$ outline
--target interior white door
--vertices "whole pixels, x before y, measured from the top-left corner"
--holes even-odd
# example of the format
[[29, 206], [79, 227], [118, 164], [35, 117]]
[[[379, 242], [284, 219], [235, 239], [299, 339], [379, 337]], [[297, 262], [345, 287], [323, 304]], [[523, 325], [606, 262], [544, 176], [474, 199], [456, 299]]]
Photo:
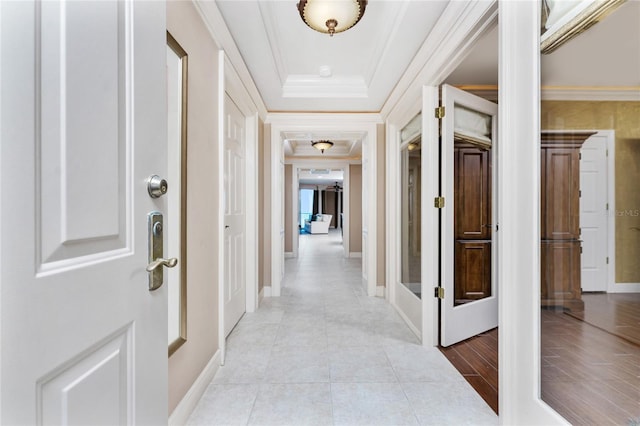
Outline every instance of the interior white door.
[[225, 217], [224, 251], [224, 295], [225, 301], [224, 312], [225, 318], [224, 323], [225, 335], [229, 334], [245, 312], [246, 308], [245, 247], [246, 242], [245, 201], [245, 186], [244, 182], [245, 170], [245, 152], [246, 146], [245, 117], [230, 97], [225, 93], [225, 112], [224, 169]]
[[607, 235], [608, 226], [607, 193], [608, 183], [607, 160], [607, 135], [600, 133], [592, 136], [586, 140], [581, 149], [580, 172], [580, 188], [581, 192], [580, 205], [580, 223], [582, 244], [581, 267], [581, 286], [583, 291], [606, 291], [608, 286], [607, 277], [608, 240]]
[[[442, 121], [441, 143], [442, 149], [441, 172], [441, 189], [446, 201], [442, 210], [441, 235], [441, 278], [444, 289], [444, 298], [441, 302], [441, 320], [440, 341], [442, 346], [448, 346], [498, 326], [498, 287], [496, 277], [496, 249], [497, 239], [493, 237], [496, 231], [496, 191], [492, 191], [492, 216], [491, 233], [492, 237], [491, 250], [491, 292], [489, 297], [456, 305], [454, 281], [455, 274], [462, 272], [454, 269], [455, 250], [454, 213], [455, 204], [454, 181], [454, 136], [456, 107], [462, 107], [472, 111], [476, 111], [491, 117], [491, 137], [492, 143], [491, 152], [493, 164], [497, 163], [498, 142], [497, 131], [497, 105], [484, 99], [448, 85], [443, 85], [441, 93], [441, 103], [445, 108], [445, 115]], [[497, 174], [494, 167], [491, 186], [496, 187]]]
[[1, 250], [1, 424], [162, 424], [167, 422], [167, 353], [166, 340], [167, 308], [165, 287], [149, 292], [147, 213], [166, 209], [164, 198], [151, 199], [147, 192], [147, 176], [166, 173], [165, 3], [161, 2], [23, 2], [0, 2], [2, 116], [1, 121]]

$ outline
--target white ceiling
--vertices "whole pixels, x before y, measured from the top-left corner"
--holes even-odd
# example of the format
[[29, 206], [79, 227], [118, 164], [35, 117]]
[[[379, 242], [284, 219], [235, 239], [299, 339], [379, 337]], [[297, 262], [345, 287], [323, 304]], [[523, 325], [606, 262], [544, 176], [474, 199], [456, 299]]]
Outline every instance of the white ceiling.
[[[447, 5], [448, 1], [428, 0], [370, 0], [362, 20], [353, 28], [332, 37], [312, 30], [301, 20], [296, 6], [297, 0], [216, 0], [216, 4], [269, 112], [379, 112], [402, 75]], [[601, 22], [552, 53], [542, 57], [542, 85], [559, 87], [640, 86], [640, 0], [629, 0]], [[338, 132], [327, 133], [310, 131], [303, 133], [292, 132], [285, 135], [285, 156], [292, 158], [356, 158], [360, 157], [362, 134]], [[495, 27], [476, 43], [474, 49], [444, 82], [455, 85], [498, 85], [498, 33]], [[310, 142], [318, 139], [331, 139], [336, 145], [323, 154], [311, 147]], [[331, 77], [320, 77], [323, 67], [331, 70]]]
[[[269, 111], [346, 112], [378, 112], [446, 6], [447, 1], [369, 0], [364, 16], [356, 26], [333, 37], [310, 29], [300, 18], [296, 0], [218, 0], [216, 3]], [[322, 66], [331, 69], [331, 77], [320, 77]]]

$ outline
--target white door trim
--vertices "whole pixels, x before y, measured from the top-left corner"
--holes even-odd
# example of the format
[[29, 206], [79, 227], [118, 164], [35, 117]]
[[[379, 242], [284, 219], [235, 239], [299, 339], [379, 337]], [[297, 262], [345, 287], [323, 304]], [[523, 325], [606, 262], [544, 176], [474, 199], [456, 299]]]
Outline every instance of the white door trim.
[[[280, 296], [283, 271], [282, 260], [284, 256], [283, 237], [283, 192], [280, 186], [279, 170], [284, 162], [283, 147], [283, 132], [294, 131], [299, 132], [322, 131], [361, 132], [363, 136], [363, 150], [367, 149], [370, 160], [373, 164], [368, 170], [368, 175], [363, 177], [363, 184], [377, 182], [375, 162], [377, 161], [377, 124], [382, 122], [379, 114], [371, 113], [356, 114], [304, 113], [273, 113], [268, 115], [266, 122], [271, 124], [271, 151], [270, 155], [272, 175], [271, 186], [271, 296]], [[367, 271], [363, 271], [363, 275], [368, 277], [367, 284], [367, 293], [372, 296], [376, 294], [376, 234], [377, 229], [375, 211], [377, 199], [375, 191], [371, 191], [367, 206], [363, 206], [363, 215], [369, 211], [368, 219], [375, 224], [368, 229], [368, 244], [366, 249], [375, 261], [367, 263]]]
[[[386, 176], [387, 180], [386, 219], [387, 244], [386, 249], [388, 296], [391, 304], [402, 313], [404, 308], [397, 289], [400, 285], [399, 224], [400, 215], [399, 180], [399, 132], [418, 112], [423, 111], [422, 124], [423, 140], [438, 141], [438, 122], [434, 117], [433, 110], [439, 104], [438, 87], [442, 82], [458, 65], [472, 49], [474, 44], [484, 33], [495, 25], [498, 11], [497, 1], [483, 2], [450, 2], [424, 46], [440, 46], [436, 51], [421, 49], [383, 108], [382, 115], [387, 117], [387, 149]], [[438, 342], [438, 302], [431, 296], [438, 283], [438, 270], [437, 249], [427, 249], [423, 246], [422, 267], [422, 285], [423, 289], [422, 318], [418, 325], [412, 324], [416, 329], [421, 327], [422, 343], [426, 346], [436, 346]], [[435, 146], [423, 147], [423, 155], [428, 155], [432, 165], [430, 171], [433, 176], [423, 172], [422, 181], [422, 198], [424, 207], [422, 211], [422, 241], [427, 242], [430, 236], [438, 235], [438, 215], [430, 201], [439, 194], [438, 176], [437, 171], [438, 154]]]
[[[246, 205], [245, 222], [245, 232], [249, 235], [257, 235], [257, 213], [258, 181], [257, 169], [258, 163], [258, 128], [259, 122], [258, 109], [249, 95], [235, 69], [223, 50], [218, 51], [219, 68], [218, 83], [219, 87], [218, 98], [218, 189], [221, 201], [224, 192], [224, 150], [225, 110], [224, 106], [225, 94], [229, 94], [231, 98], [245, 116], [246, 147], [245, 156], [245, 201]], [[246, 309], [247, 312], [254, 312], [258, 305], [258, 253], [257, 238], [247, 238], [245, 246]], [[221, 366], [225, 364], [226, 342], [224, 318], [224, 257], [225, 251], [224, 238], [220, 237], [218, 241], [219, 325], [219, 342]], [[224, 231], [224, 204], [220, 202], [218, 206], [218, 229], [221, 236]]]
[[499, 314], [500, 337], [499, 342], [499, 392], [500, 418], [502, 424], [569, 424], [566, 420], [541, 400], [540, 371], [541, 364], [540, 341], [540, 93], [540, 3], [536, 1], [518, 2], [503, 1], [499, 3], [499, 116], [499, 130], [501, 153], [497, 165], [501, 178], [497, 184], [499, 230], [496, 234], [499, 242], [498, 277], [500, 285]]

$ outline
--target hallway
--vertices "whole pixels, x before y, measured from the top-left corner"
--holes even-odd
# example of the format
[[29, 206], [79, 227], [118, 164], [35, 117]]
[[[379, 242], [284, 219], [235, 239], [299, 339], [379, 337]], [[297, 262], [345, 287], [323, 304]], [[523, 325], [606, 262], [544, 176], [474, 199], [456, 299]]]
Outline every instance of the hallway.
[[383, 299], [366, 296], [361, 278], [361, 259], [344, 259], [339, 231], [332, 230], [328, 235], [301, 235], [298, 259], [287, 259], [281, 298], [264, 298], [257, 313], [246, 313], [228, 338], [226, 365], [221, 367], [189, 419], [189, 425], [427, 425], [498, 424], [498, 417], [436, 348], [424, 349], [393, 308]]

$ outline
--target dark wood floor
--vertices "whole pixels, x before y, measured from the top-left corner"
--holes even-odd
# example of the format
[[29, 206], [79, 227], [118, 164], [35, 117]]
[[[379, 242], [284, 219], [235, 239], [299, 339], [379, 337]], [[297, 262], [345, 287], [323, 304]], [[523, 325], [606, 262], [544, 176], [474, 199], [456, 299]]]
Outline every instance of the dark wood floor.
[[[640, 346], [631, 341], [562, 312], [553, 310], [543, 310], [541, 316], [541, 336], [542, 366], [541, 377], [542, 399], [574, 425], [640, 425]], [[494, 330], [441, 350], [490, 406], [498, 413], [498, 330]], [[625, 320], [635, 329], [640, 325], [634, 318], [640, 314], [640, 304], [629, 304], [627, 297], [620, 298], [598, 295], [602, 297], [589, 297], [585, 314], [593, 319], [597, 312], [616, 312], [616, 308], [608, 305], [620, 303], [619, 312], [625, 312], [612, 324], [617, 324], [619, 329], [627, 329]]]
[[446, 348], [442, 347], [440, 349], [443, 353], [456, 368], [474, 388], [493, 410], [498, 414], [498, 330], [497, 328]]
[[585, 307], [584, 311], [569, 313], [573, 316], [605, 331], [609, 332], [640, 346], [640, 293], [618, 293], [616, 294], [583, 294], [581, 299], [585, 302]]

